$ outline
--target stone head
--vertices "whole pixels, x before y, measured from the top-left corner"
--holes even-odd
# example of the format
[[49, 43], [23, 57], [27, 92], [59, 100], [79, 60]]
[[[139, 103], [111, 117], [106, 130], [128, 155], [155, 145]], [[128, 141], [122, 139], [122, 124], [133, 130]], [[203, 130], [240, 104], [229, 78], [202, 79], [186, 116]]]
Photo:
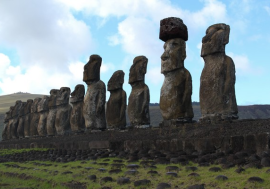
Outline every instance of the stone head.
[[56, 104], [57, 106], [60, 105], [67, 104], [69, 103], [69, 99], [71, 91], [69, 87], [61, 87], [59, 92], [58, 93], [56, 100]]
[[33, 102], [33, 100], [32, 99], [28, 99], [24, 108], [24, 113], [25, 115], [31, 113], [31, 109]]
[[165, 42], [164, 47], [164, 52], [161, 56], [161, 73], [163, 73], [163, 74], [174, 70], [179, 69], [184, 67], [184, 61], [186, 57], [186, 45], [185, 41], [180, 38], [173, 38], [175, 39], [170, 39]]
[[58, 89], [53, 89], [50, 91], [50, 95], [48, 104], [49, 108], [52, 108], [56, 106], [56, 101], [59, 91]]
[[84, 100], [85, 90], [85, 89], [84, 85], [80, 84], [76, 85], [74, 90], [71, 94], [70, 102], [72, 103], [79, 102]]
[[37, 111], [39, 112], [48, 111], [49, 107], [48, 108], [49, 97], [47, 96], [43, 96], [43, 97], [39, 103], [38, 104]]
[[19, 116], [24, 116], [25, 114], [25, 110], [24, 112], [25, 106], [28, 104], [26, 102], [22, 102], [22, 105], [19, 111]]
[[41, 100], [41, 98], [35, 98], [32, 104], [31, 109], [31, 113], [35, 113], [39, 111], [37, 111], [38, 109], [38, 104]]
[[202, 39], [202, 44], [201, 55], [202, 57], [207, 56], [207, 55], [216, 53], [225, 52], [225, 45], [229, 43], [229, 40], [230, 26], [225, 24], [215, 24], [211, 26], [206, 30], [206, 34]]
[[117, 70], [119, 71], [114, 72], [112, 76], [108, 82], [107, 89], [109, 91], [115, 90], [118, 89], [122, 89], [122, 88], [124, 81], [124, 77], [125, 73], [121, 70]]
[[129, 84], [131, 84], [140, 81], [144, 81], [146, 72], [147, 72], [147, 67], [148, 59], [144, 56], [138, 56], [134, 58], [133, 63], [133, 64], [130, 69], [129, 78]]
[[88, 62], [87, 63], [84, 67], [83, 77], [83, 81], [88, 84], [89, 84], [94, 81], [99, 81], [100, 79], [100, 70], [102, 59], [99, 55], [91, 55]]
[[5, 113], [4, 123], [7, 123], [11, 117], [10, 111], [9, 111]]
[[17, 117], [18, 116], [22, 105], [22, 101], [21, 100], [17, 100], [15, 103], [14, 108], [12, 112], [12, 117]]

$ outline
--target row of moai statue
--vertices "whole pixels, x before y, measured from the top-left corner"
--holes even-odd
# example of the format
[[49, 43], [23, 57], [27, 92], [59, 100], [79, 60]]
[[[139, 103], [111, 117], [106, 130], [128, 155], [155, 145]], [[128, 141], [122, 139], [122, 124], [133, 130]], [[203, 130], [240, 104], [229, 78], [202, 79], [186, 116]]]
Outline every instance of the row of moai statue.
[[[53, 88], [50, 92], [50, 96], [45, 96], [24, 102], [18, 100], [15, 105], [10, 108], [5, 117], [5, 125], [2, 134], [2, 140], [21, 138], [38, 137], [62, 135], [68, 135], [74, 133], [90, 132], [95, 131], [109, 129], [126, 129], [126, 114], [127, 100], [126, 93], [123, 89], [124, 77], [125, 73], [121, 70], [114, 72], [107, 85], [107, 89], [111, 94], [105, 108], [106, 90], [104, 82], [100, 80], [100, 70], [102, 59], [99, 55], [91, 55], [88, 62], [84, 67], [83, 80], [87, 85], [87, 90], [86, 95], [84, 85], [80, 84], [76, 86], [73, 92], [67, 87], [63, 87], [58, 90]], [[148, 60], [145, 56], [139, 56], [134, 59], [133, 65], [130, 68], [129, 83], [133, 88], [128, 100], [128, 114], [130, 121], [131, 127], [150, 127], [149, 107], [150, 97], [148, 86], [144, 83]]]
[[[100, 80], [100, 70], [102, 59], [99, 55], [91, 55], [88, 62], [84, 67], [83, 80], [87, 85], [86, 95], [84, 85], [77, 85], [72, 93], [68, 87], [63, 87], [59, 90], [53, 89], [50, 92], [50, 97], [46, 96], [25, 102], [17, 101], [15, 106], [10, 107], [10, 111], [6, 113], [5, 124], [4, 130], [2, 134], [3, 139], [31, 137], [34, 136], [44, 136], [65, 135], [73, 132], [78, 133], [96, 130], [115, 129], [126, 129], [126, 93], [123, 89], [124, 77], [125, 73], [121, 70], [114, 72], [107, 85], [107, 90], [111, 92], [107, 104], [105, 103], [106, 95], [106, 88], [104, 82]], [[202, 116], [200, 121], [212, 122], [236, 119], [238, 113], [235, 94], [235, 67], [232, 59], [225, 54], [225, 46], [229, 41], [229, 37], [230, 27], [225, 24], [216, 24], [211, 26], [206, 30], [206, 34], [202, 40], [201, 56], [205, 62], [200, 81], [200, 104]], [[190, 73], [184, 66], [184, 61], [186, 57], [186, 42], [188, 39], [188, 31], [186, 26], [180, 18], [172, 17], [161, 20], [160, 25], [160, 33], [159, 38], [165, 42], [164, 47], [164, 52], [161, 56], [161, 72], [165, 77], [161, 90], [160, 97], [160, 108], [163, 119], [163, 127], [167, 123], [171, 124], [172, 122], [191, 123], [194, 116], [191, 99], [192, 93], [192, 78]], [[148, 60], [144, 55], [135, 57], [129, 73], [129, 83], [132, 88], [128, 101], [128, 113], [131, 127], [145, 128], [150, 126], [150, 116], [149, 111], [150, 95], [148, 86], [145, 83], [145, 76], [147, 69]]]

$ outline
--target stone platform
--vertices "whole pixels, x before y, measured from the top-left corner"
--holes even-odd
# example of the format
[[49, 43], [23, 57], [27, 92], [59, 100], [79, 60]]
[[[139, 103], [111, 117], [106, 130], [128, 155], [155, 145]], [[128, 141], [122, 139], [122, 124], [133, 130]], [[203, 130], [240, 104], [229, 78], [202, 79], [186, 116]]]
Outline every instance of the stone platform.
[[270, 119], [265, 119], [263, 120], [239, 120], [231, 122], [215, 124], [210, 125], [197, 123], [190, 123], [175, 125], [171, 125], [165, 128], [161, 128], [133, 129], [121, 131], [117, 130], [113, 130], [83, 134], [72, 135], [68, 136], [59, 136], [39, 138], [23, 139], [15, 139], [0, 142], [0, 149], [11, 149], [34, 148], [44, 148], [67, 149], [73, 150], [102, 149], [109, 149], [117, 151], [127, 150], [130, 151], [134, 151], [143, 149], [148, 150], [152, 149], [162, 151], [184, 151], [188, 154], [195, 152], [202, 154], [217, 152], [227, 152], [229, 151], [235, 153], [244, 150], [259, 154], [264, 151], [269, 149], [270, 137]]

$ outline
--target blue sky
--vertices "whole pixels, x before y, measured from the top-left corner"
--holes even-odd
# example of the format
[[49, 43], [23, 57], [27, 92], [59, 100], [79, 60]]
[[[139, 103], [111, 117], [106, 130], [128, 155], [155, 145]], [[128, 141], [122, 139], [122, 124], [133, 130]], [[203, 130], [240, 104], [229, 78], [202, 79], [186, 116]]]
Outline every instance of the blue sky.
[[[150, 90], [150, 99], [152, 103], [159, 102], [160, 90], [164, 77], [160, 72], [160, 57], [163, 52], [163, 43], [159, 38], [159, 23], [161, 19], [168, 17], [180, 17], [188, 27], [187, 56], [184, 66], [191, 72], [193, 83], [193, 90], [192, 101], [199, 101], [200, 76], [204, 65], [203, 60], [200, 56], [201, 41], [207, 28], [212, 24], [223, 23], [230, 25], [230, 40], [226, 47], [226, 54], [233, 58], [236, 68], [236, 96], [238, 105], [270, 104], [270, 89], [269, 85], [270, 77], [270, 0], [188, 0], [109, 0], [48, 0], [44, 1], [32, 0], [0, 0], [0, 96], [20, 91], [38, 94], [49, 94], [50, 89], [68, 86], [73, 90], [76, 84], [83, 84], [82, 79], [83, 67], [91, 54], [99, 54], [102, 58], [101, 78], [106, 85], [114, 71], [122, 69], [125, 73], [125, 82], [123, 87], [129, 97], [131, 86], [127, 83], [130, 67], [135, 56], [143, 55], [148, 58], [148, 67], [145, 81]], [[107, 100], [109, 97], [109, 92], [107, 92]]]

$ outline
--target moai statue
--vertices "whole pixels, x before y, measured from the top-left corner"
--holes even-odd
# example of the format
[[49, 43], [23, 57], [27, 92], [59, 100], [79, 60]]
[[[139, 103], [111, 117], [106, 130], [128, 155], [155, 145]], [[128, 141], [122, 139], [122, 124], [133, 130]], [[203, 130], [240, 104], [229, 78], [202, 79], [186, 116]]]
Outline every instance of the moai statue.
[[47, 117], [46, 127], [47, 131], [47, 135], [49, 136], [53, 136], [56, 135], [55, 125], [56, 113], [57, 113], [56, 100], [59, 92], [60, 91], [56, 89], [52, 89], [50, 92], [50, 95], [48, 105], [49, 109], [49, 113]]
[[38, 132], [37, 131], [40, 115], [37, 110], [38, 110], [38, 104], [41, 100], [41, 98], [35, 98], [31, 107], [31, 115], [30, 130], [30, 137], [36, 137], [38, 136]]
[[28, 99], [24, 108], [24, 113], [25, 115], [24, 122], [23, 126], [24, 124], [24, 136], [25, 138], [29, 138], [30, 136], [30, 128], [32, 116], [31, 112], [31, 108], [33, 104], [33, 100], [32, 99]]
[[56, 134], [59, 135], [65, 135], [70, 133], [71, 132], [70, 125], [70, 116], [72, 108], [70, 104], [69, 103], [70, 93], [71, 91], [69, 87], [61, 87], [59, 92], [58, 93], [56, 100], [57, 111], [56, 115], [55, 124]]
[[2, 140], [5, 141], [3, 140], [8, 140], [9, 139], [8, 135], [8, 131], [9, 125], [8, 127], [9, 121], [10, 117], [11, 119], [10, 112], [9, 110], [8, 112], [6, 112], [4, 120], [4, 128], [2, 132]]
[[138, 56], [133, 59], [133, 64], [130, 69], [129, 78], [129, 84], [131, 85], [132, 89], [132, 90], [128, 99], [128, 114], [130, 121], [131, 127], [142, 128], [146, 128], [150, 126], [150, 116], [149, 111], [150, 95], [148, 86], [145, 83], [145, 75], [147, 71], [147, 67], [148, 59], [144, 56]]
[[19, 121], [17, 129], [17, 134], [20, 139], [24, 138], [24, 130], [25, 114], [25, 107], [27, 104], [26, 102], [22, 102], [22, 106], [19, 112]]
[[73, 105], [71, 114], [70, 119], [71, 130], [76, 133], [80, 133], [85, 131], [85, 121], [83, 115], [83, 107], [84, 101], [85, 89], [84, 85], [79, 84], [78, 86], [77, 84], [74, 90], [71, 94], [70, 103]]
[[192, 122], [192, 119], [194, 116], [191, 99], [192, 91], [192, 80], [190, 72], [184, 67], [184, 61], [186, 57], [186, 42], [184, 42], [188, 40], [188, 32], [186, 26], [180, 18], [173, 17], [169, 17], [164, 19], [160, 21], [160, 34], [159, 38], [165, 42], [164, 47], [164, 52], [161, 56], [161, 72], [165, 77], [161, 90], [160, 99], [160, 108], [163, 119], [163, 125], [165, 126], [172, 123], [181, 123]]
[[11, 134], [11, 128], [13, 124], [12, 113], [14, 110], [15, 106], [11, 106], [9, 110], [9, 114], [7, 115], [8, 125], [7, 123], [6, 135], [8, 140], [11, 139], [12, 139]]
[[10, 130], [11, 138], [14, 139], [18, 138], [17, 130], [19, 122], [19, 113], [23, 103], [21, 102], [23, 101], [17, 100], [15, 104], [14, 108], [12, 112], [12, 125], [10, 125]]
[[86, 130], [102, 130], [106, 129], [105, 107], [106, 91], [106, 87], [103, 81], [100, 80], [100, 70], [102, 59], [99, 55], [91, 55], [88, 62], [87, 63], [84, 67], [83, 77], [83, 81], [87, 84], [87, 91], [84, 100], [83, 112], [85, 121]]
[[201, 75], [200, 82], [200, 105], [202, 117], [201, 117], [200, 121], [214, 122], [222, 120], [229, 120], [238, 118], [238, 110], [236, 101], [235, 90], [235, 83], [236, 79], [235, 72], [235, 66], [233, 61], [230, 57], [225, 54], [225, 46], [229, 41], [230, 26], [225, 24], [215, 24], [206, 29], [206, 35], [203, 37], [202, 42], [201, 57], [203, 57], [205, 64]]
[[47, 118], [49, 111], [48, 103], [49, 101], [49, 97], [47, 96], [43, 96], [43, 97], [39, 103], [38, 104], [37, 111], [39, 114], [40, 115], [37, 129], [38, 135], [43, 137], [47, 135], [47, 130], [46, 126], [47, 122]]
[[111, 92], [109, 99], [107, 103], [106, 114], [106, 118], [107, 124], [109, 129], [125, 129], [126, 127], [126, 99], [127, 101], [126, 93], [123, 89], [122, 87], [124, 82], [124, 77], [125, 73], [121, 70], [117, 70], [119, 71], [114, 72], [108, 83], [107, 88], [107, 90]]

